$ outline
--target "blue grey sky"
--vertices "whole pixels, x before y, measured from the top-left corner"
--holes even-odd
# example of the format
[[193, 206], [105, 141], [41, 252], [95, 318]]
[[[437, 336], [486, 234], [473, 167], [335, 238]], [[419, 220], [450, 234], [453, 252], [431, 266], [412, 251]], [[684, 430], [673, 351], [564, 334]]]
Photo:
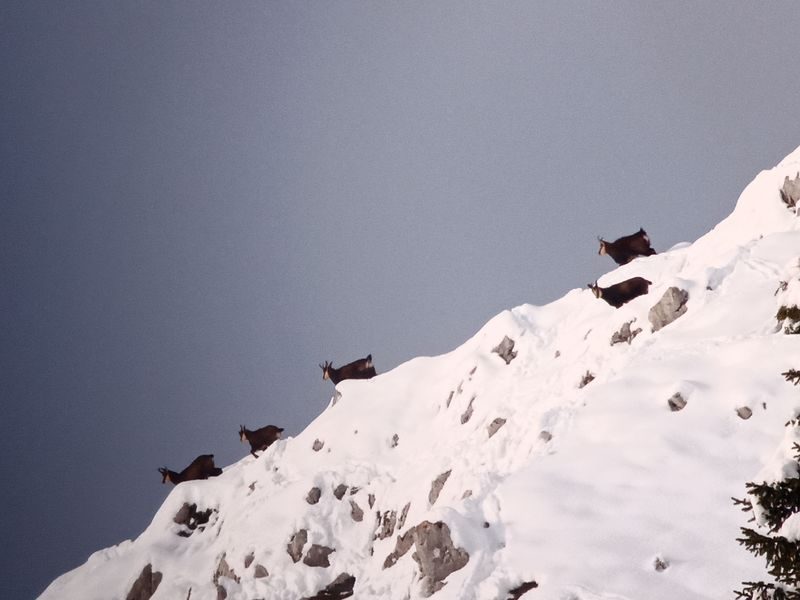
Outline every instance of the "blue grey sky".
[[597, 235], [613, 239], [644, 226], [658, 250], [699, 237], [730, 212], [739, 193], [760, 169], [771, 167], [800, 144], [800, 10], [795, 3], [703, 2], [156, 2], [7, 0], [0, 5], [0, 451], [4, 592], [11, 598], [32, 598], [58, 575], [80, 564], [94, 551], [139, 534], [169, 491], [155, 469], [163, 465], [179, 470], [200, 453], [214, 453], [221, 466], [239, 460], [248, 450], [237, 441], [238, 426], [276, 424], [296, 435], [325, 407], [333, 391], [317, 365], [326, 359], [338, 364], [372, 353], [379, 373], [418, 355], [435, 355], [456, 347], [496, 313], [522, 303], [546, 303], [597, 278], [614, 265], [597, 254]]

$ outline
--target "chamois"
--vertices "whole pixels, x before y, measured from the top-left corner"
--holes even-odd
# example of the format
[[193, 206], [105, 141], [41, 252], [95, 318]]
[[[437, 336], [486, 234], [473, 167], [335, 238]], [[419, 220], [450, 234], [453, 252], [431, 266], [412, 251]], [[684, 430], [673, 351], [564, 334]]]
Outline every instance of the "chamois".
[[239, 431], [240, 439], [242, 443], [248, 442], [251, 447], [250, 454], [257, 458], [255, 452], [265, 450], [273, 443], [280, 438], [284, 429], [273, 425], [269, 425], [253, 431], [247, 429], [242, 424]]
[[597, 282], [588, 285], [596, 297], [604, 300], [613, 307], [618, 308], [637, 297], [648, 293], [651, 282], [641, 277], [634, 277], [629, 279], [604, 288], [597, 285]]
[[336, 369], [332, 367], [332, 363], [327, 361], [323, 364], [319, 365], [323, 372], [323, 380], [330, 379], [336, 386], [341, 380], [352, 379], [369, 379], [377, 375], [372, 362], [372, 357], [370, 353], [366, 358], [359, 359]]
[[604, 240], [598, 236], [600, 244], [598, 255], [609, 255], [618, 265], [623, 265], [628, 263], [638, 256], [648, 256], [656, 254], [655, 250], [651, 247], [649, 238], [642, 227], [638, 232], [618, 239], [613, 242], [609, 242]]
[[157, 469], [162, 475], [162, 484], [168, 481], [175, 485], [185, 481], [196, 480], [203, 480], [211, 477], [220, 475], [223, 470], [214, 466], [214, 455], [210, 454], [205, 455], [201, 455], [194, 459], [191, 464], [179, 473], [170, 470], [165, 467]]

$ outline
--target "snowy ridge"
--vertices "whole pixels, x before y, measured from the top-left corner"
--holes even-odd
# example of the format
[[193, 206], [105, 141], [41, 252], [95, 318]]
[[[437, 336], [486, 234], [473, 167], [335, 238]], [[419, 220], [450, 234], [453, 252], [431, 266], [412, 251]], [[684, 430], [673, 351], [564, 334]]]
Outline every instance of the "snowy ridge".
[[[470, 555], [466, 565], [448, 575], [434, 596], [443, 600], [501, 599], [522, 582], [535, 580], [539, 586], [522, 597], [552, 600], [683, 600], [728, 598], [742, 580], [759, 577], [763, 566], [734, 541], [746, 519], [731, 503], [730, 496], [741, 496], [747, 480], [779, 476], [786, 455], [785, 422], [800, 410], [800, 389], [784, 382], [779, 373], [800, 366], [799, 338], [781, 333], [774, 316], [780, 305], [800, 300], [800, 235], [797, 218], [780, 200], [778, 189], [800, 169], [800, 148], [771, 170], [762, 172], [743, 192], [733, 213], [696, 242], [619, 267], [599, 279], [602, 286], [640, 275], [653, 282], [649, 293], [616, 310], [581, 288], [546, 306], [524, 305], [497, 315], [472, 338], [448, 354], [414, 359], [369, 381], [342, 381], [332, 404], [297, 437], [279, 441], [256, 459], [247, 455], [214, 480], [178, 484], [139, 538], [93, 554], [83, 566], [56, 579], [41, 597], [47, 599], [125, 598], [146, 564], [162, 575], [154, 599], [293, 599], [314, 596], [343, 572], [355, 576], [354, 599], [416, 599], [424, 593], [413, 548], [384, 569], [399, 537], [424, 521], [447, 523], [454, 545]], [[688, 312], [653, 334], [647, 312], [672, 285], [689, 292]], [[294, 562], [286, 547], [299, 530], [307, 530], [304, 558], [313, 544], [331, 549], [328, 568]], [[174, 517], [185, 503], [215, 510], [207, 525], [183, 537]], [[629, 343], [610, 345], [611, 336], [628, 322], [642, 331]], [[518, 355], [508, 364], [492, 350], [508, 335]], [[431, 503], [432, 481], [450, 470], [437, 498]], [[671, 411], [667, 401], [677, 393], [687, 402], [683, 410]], [[305, 500], [314, 486], [322, 493], [316, 505]], [[333, 494], [339, 484], [348, 486], [340, 500]], [[789, 282], [786, 291], [774, 294], [781, 280]], [[587, 371], [595, 378], [580, 388]]]

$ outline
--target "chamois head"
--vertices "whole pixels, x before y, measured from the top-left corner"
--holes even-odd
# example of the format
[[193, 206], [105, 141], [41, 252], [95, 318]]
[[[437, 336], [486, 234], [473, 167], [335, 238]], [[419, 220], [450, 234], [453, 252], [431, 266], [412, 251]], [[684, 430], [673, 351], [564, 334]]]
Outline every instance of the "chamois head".
[[587, 287], [592, 291], [595, 296], [595, 297], [600, 298], [602, 294], [601, 288], [598, 285], [596, 280], [593, 284], [587, 284]]
[[165, 467], [157, 469], [162, 476], [162, 484], [166, 483], [168, 479], [171, 483], [171, 476], [170, 478], [169, 470]]
[[324, 363], [319, 365], [323, 372], [323, 380], [328, 380], [330, 377], [330, 371], [332, 367], [332, 362], [326, 361]]
[[240, 434], [240, 442], [243, 443], [247, 443], [248, 441], [246, 435], [246, 430], [244, 426], [240, 424], [239, 436]]
[[600, 244], [598, 252], [599, 255], [605, 255], [607, 252], [606, 246], [608, 242], [604, 240], [599, 236], [598, 235], [598, 240]]

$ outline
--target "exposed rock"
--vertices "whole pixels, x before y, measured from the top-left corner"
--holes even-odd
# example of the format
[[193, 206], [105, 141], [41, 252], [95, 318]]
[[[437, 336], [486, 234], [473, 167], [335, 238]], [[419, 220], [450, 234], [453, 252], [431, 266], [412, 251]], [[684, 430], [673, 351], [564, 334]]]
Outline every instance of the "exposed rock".
[[446, 401], [446, 408], [450, 408], [449, 407], [451, 403], [455, 392], [451, 390]]
[[329, 555], [335, 551], [335, 549], [316, 544], [312, 544], [303, 560], [304, 564], [311, 567], [315, 567], [326, 568], [330, 566]]
[[421, 583], [421, 596], [428, 597], [445, 586], [444, 580], [450, 574], [464, 567], [470, 558], [468, 554], [464, 549], [454, 547], [448, 525], [441, 521], [434, 523], [425, 520], [413, 529], [414, 542], [416, 549], [412, 556], [418, 566], [422, 578]]
[[310, 489], [306, 498], [306, 502], [311, 505], [317, 504], [321, 497], [321, 489], [315, 486]]
[[390, 445], [391, 448], [394, 448], [398, 446], [399, 441], [399, 437], [397, 433], [394, 433], [392, 437]]
[[789, 334], [796, 334], [800, 333], [800, 309], [797, 305], [787, 306], [785, 305], [780, 307], [776, 315], [776, 318], [779, 322], [778, 327], [785, 324], [784, 333]]
[[270, 576], [266, 568], [260, 564], [256, 564], [254, 571], [254, 578], [264, 578]]
[[212, 582], [216, 585], [220, 583], [220, 579], [224, 577], [232, 580], [240, 584], [240, 577], [238, 577], [234, 571], [226, 561], [226, 555], [224, 552], [220, 558], [220, 559], [217, 567], [212, 577]]
[[354, 500], [350, 500], [351, 510], [351, 518], [355, 521], [360, 523], [363, 519], [364, 515], [363, 511]]
[[559, 350], [555, 350], [557, 351], [554, 354], [554, 358], [558, 358], [562, 355], [561, 354]]
[[746, 407], [741, 407], [736, 410], [737, 414], [741, 419], [746, 420], [752, 417], [753, 412], [750, 408], [745, 406]]
[[631, 341], [643, 330], [639, 327], [632, 331], [631, 326], [635, 319], [623, 324], [619, 330], [613, 334], [610, 341], [610, 345], [612, 346], [618, 343], [626, 343], [630, 345]]
[[506, 423], [506, 419], [498, 417], [493, 420], [491, 424], [487, 427], [488, 433], [488, 437], [490, 438]]
[[157, 571], [155, 572], [152, 571], [152, 566], [149, 562], [142, 570], [140, 574], [133, 584], [126, 597], [126, 600], [149, 600], [155, 593], [163, 577], [162, 573]]
[[517, 352], [513, 351], [515, 343], [512, 339], [507, 336], [505, 336], [498, 346], [492, 349], [492, 353], [496, 353], [506, 362], [507, 366], [517, 355]]
[[673, 286], [666, 290], [661, 299], [649, 310], [648, 319], [652, 326], [652, 331], [655, 332], [668, 325], [684, 314], [687, 310], [687, 304], [689, 297], [688, 292], [677, 287]]
[[370, 509], [374, 508], [375, 500], [375, 495], [371, 493], [369, 494], [368, 495], [368, 504]]
[[244, 568], [246, 569], [251, 565], [254, 560], [255, 556], [253, 552], [251, 552], [245, 557], [244, 562]]
[[355, 495], [360, 489], [361, 488], [357, 486], [353, 486], [351, 487], [350, 488], [350, 495]]
[[794, 180], [793, 180], [786, 176], [781, 190], [780, 191], [780, 195], [783, 202], [791, 209], [796, 209], [797, 205], [800, 200], [800, 174], [799, 172]]
[[544, 442], [548, 442], [552, 440], [552, 435], [549, 431], [543, 430], [539, 433], [539, 439], [543, 440]]
[[658, 572], [662, 572], [669, 568], [670, 564], [667, 560], [660, 557], [656, 557], [654, 561], [654, 569]]
[[312, 449], [316, 452], [320, 451], [324, 446], [324, 442], [316, 438], [312, 446]]
[[470, 419], [473, 413], [473, 404], [476, 397], [477, 396], [473, 396], [470, 401], [466, 410], [461, 416], [460, 420], [462, 425], [467, 423]]
[[584, 387], [594, 380], [595, 378], [594, 374], [587, 370], [585, 374], [582, 377], [579, 383], [578, 388], [580, 389]]
[[348, 488], [349, 487], [345, 484], [340, 484], [334, 489], [333, 493], [337, 500], [341, 500], [342, 498], [345, 494]]
[[383, 564], [383, 570], [392, 567], [403, 556], [404, 556], [413, 545], [414, 541], [414, 534], [415, 528], [413, 528], [397, 538], [395, 548], [386, 558]]
[[519, 600], [524, 594], [532, 589], [537, 588], [538, 586], [537, 582], [533, 581], [524, 582], [518, 586], [510, 590], [509, 589], [507, 600]]
[[668, 400], [668, 406], [672, 412], [676, 412], [682, 410], [687, 405], [687, 401], [679, 391], [674, 394]]
[[199, 512], [196, 504], [192, 504], [184, 503], [172, 519], [175, 523], [183, 526], [183, 529], [178, 532], [178, 535], [185, 537], [190, 537], [195, 530], [203, 531], [206, 527], [211, 517], [216, 511], [210, 508]]
[[295, 563], [299, 562], [302, 556], [303, 548], [307, 541], [307, 529], [301, 529], [291, 537], [289, 544], [287, 546], [287, 552]]
[[216, 589], [217, 591], [217, 595], [216, 600], [226, 600], [227, 596], [227, 591], [223, 586], [219, 584], [215, 584]]
[[339, 600], [353, 596], [353, 589], [356, 581], [355, 577], [346, 573], [342, 573], [330, 584], [313, 596], [304, 598], [301, 600]]
[[398, 530], [402, 529], [404, 527], [407, 516], [410, 509], [411, 504], [409, 501], [403, 508], [400, 515], [397, 526]]
[[441, 491], [450, 475], [453, 470], [449, 470], [442, 473], [432, 482], [431, 488], [429, 494], [429, 502], [432, 506], [435, 503], [439, 496]]
[[465, 499], [470, 497], [473, 495], [473, 491], [470, 489], [468, 489], [464, 491], [462, 495], [462, 499]]
[[378, 513], [378, 528], [374, 537], [374, 539], [384, 539], [393, 536], [396, 524], [396, 511], [392, 510], [391, 511], [387, 511], [382, 514]]

